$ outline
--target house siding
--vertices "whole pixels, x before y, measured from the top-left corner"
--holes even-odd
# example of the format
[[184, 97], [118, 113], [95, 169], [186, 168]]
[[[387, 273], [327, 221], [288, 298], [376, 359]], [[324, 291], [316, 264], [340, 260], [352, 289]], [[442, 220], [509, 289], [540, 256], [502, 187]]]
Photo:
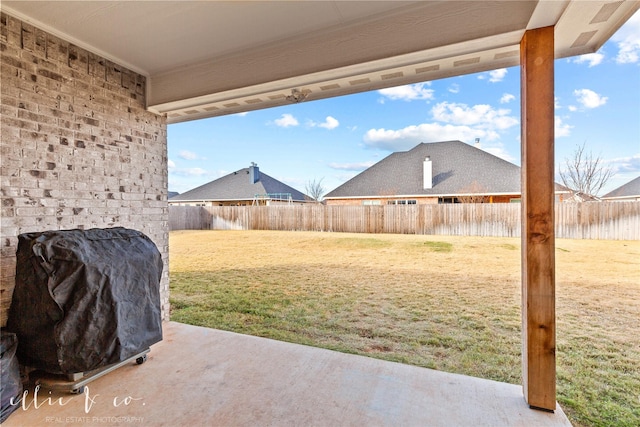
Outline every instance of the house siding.
[[345, 198], [325, 199], [325, 203], [328, 205], [341, 206], [360, 206], [368, 204], [373, 204], [386, 205], [395, 200], [416, 200], [416, 204], [438, 204], [438, 198], [428, 197], [396, 197], [386, 197], [373, 197], [351, 198]]
[[0, 156], [1, 184], [0, 323], [5, 326], [15, 280], [15, 255], [19, 233], [49, 230], [103, 228], [120, 226], [140, 230], [154, 241], [162, 255], [165, 266], [160, 289], [164, 320], [169, 314], [167, 168], [167, 130], [165, 118], [145, 110], [145, 77], [2, 12], [0, 19], [1, 79], [1, 127]]
[[[328, 205], [341, 206], [360, 206], [364, 204], [376, 204], [385, 205], [396, 200], [415, 200], [417, 204], [421, 205], [426, 204], [438, 204], [439, 200], [439, 197], [415, 197], [407, 196], [405, 197], [376, 197], [352, 198], [337, 198], [325, 199], [325, 203]], [[486, 196], [487, 200], [485, 203], [510, 203], [514, 199], [519, 199], [521, 195], [517, 194], [512, 195], [502, 195]], [[455, 196], [446, 196], [450, 198]]]
[[305, 202], [294, 200], [290, 202], [277, 200], [269, 200], [262, 199], [258, 200], [244, 200], [222, 201], [211, 201], [189, 202], [169, 202], [169, 206], [255, 206], [253, 205], [262, 206], [268, 206], [281, 205], [285, 206], [295, 204], [304, 204]]

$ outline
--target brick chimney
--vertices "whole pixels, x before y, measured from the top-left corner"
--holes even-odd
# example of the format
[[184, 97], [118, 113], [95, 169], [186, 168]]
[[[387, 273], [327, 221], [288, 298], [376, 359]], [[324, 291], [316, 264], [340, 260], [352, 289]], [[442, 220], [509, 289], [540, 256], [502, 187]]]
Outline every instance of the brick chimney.
[[260, 179], [259, 169], [256, 163], [252, 162], [249, 171], [251, 185], [259, 181]]
[[429, 156], [427, 156], [424, 161], [423, 166], [423, 188], [425, 189], [429, 189], [433, 188], [432, 164], [432, 163]]

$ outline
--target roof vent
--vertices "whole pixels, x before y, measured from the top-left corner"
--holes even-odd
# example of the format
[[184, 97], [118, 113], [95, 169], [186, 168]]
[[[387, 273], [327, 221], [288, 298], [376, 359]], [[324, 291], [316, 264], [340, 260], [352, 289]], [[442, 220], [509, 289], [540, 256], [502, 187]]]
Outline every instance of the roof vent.
[[481, 148], [480, 139], [481, 138], [475, 138], [475, 145], [474, 143], [475, 148], [481, 149], [479, 148]]

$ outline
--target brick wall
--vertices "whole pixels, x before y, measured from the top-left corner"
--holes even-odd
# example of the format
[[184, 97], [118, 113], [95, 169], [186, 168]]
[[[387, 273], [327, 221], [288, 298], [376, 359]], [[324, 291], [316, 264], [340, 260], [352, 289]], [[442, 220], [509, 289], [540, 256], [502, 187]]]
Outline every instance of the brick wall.
[[141, 230], [155, 242], [162, 254], [165, 264], [161, 288], [164, 319], [168, 319], [168, 236], [166, 119], [145, 110], [145, 77], [3, 13], [0, 18], [1, 82], [1, 105], [0, 178], [1, 182], [0, 299], [0, 324], [5, 326], [15, 280], [15, 255], [18, 234], [26, 232], [78, 228], [82, 229], [120, 226]]

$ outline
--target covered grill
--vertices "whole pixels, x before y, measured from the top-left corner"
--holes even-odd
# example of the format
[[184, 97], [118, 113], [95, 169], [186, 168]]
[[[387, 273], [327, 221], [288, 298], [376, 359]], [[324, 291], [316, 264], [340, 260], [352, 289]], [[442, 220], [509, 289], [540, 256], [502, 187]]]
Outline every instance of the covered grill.
[[21, 364], [56, 374], [76, 374], [94, 370], [120, 362], [137, 355], [162, 339], [161, 311], [159, 289], [163, 266], [161, 255], [153, 242], [141, 232], [124, 228], [50, 231], [20, 234], [17, 252], [16, 283], [6, 329], [16, 333], [18, 340], [18, 357]]

